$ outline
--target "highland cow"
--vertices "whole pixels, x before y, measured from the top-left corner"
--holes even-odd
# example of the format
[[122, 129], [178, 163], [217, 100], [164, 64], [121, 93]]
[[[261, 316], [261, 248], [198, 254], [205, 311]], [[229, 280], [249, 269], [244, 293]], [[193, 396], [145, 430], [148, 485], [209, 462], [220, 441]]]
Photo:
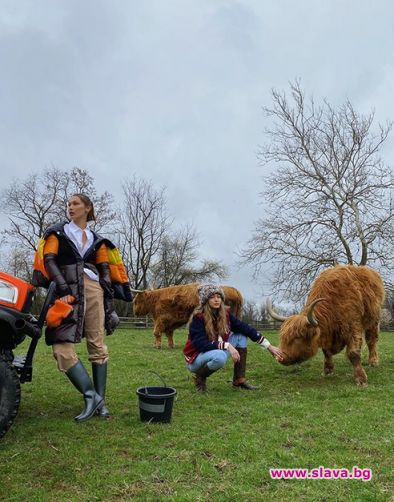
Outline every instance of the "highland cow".
[[361, 364], [361, 349], [364, 335], [369, 352], [369, 366], [378, 366], [377, 344], [379, 332], [379, 324], [381, 309], [384, 299], [384, 284], [378, 272], [366, 266], [339, 265], [322, 272], [314, 282], [308, 295], [306, 305], [300, 314], [285, 318], [275, 313], [269, 304], [267, 305], [270, 315], [275, 319], [283, 321], [280, 332], [280, 348], [285, 354], [285, 359], [281, 363], [287, 365], [302, 362], [314, 356], [321, 347], [324, 354], [324, 373], [328, 375], [334, 372], [333, 356], [346, 347], [346, 354], [353, 367], [354, 380], [359, 385], [367, 385], [367, 376]]
[[[188, 321], [193, 311], [199, 303], [199, 299], [197, 290], [199, 286], [198, 282], [190, 284], [173, 286], [160, 289], [152, 290], [134, 291], [136, 294], [133, 301], [133, 312], [135, 316], [151, 315], [154, 321], [154, 326], [155, 348], [161, 348], [161, 338], [163, 332], [167, 336], [169, 348], [174, 348], [173, 331], [185, 325]], [[225, 294], [225, 304], [229, 306], [232, 312], [235, 316], [239, 317], [241, 313], [243, 302], [242, 294], [235, 288], [228, 286], [222, 286]]]

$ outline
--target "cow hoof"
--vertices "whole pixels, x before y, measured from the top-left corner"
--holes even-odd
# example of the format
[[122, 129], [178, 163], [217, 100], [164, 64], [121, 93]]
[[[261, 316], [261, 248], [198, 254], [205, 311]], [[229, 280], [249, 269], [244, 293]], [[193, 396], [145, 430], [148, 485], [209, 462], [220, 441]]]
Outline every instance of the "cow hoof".
[[377, 367], [379, 366], [379, 362], [375, 360], [372, 360], [368, 362], [368, 365], [371, 367]]
[[355, 378], [355, 382], [358, 386], [365, 387], [368, 385], [368, 381], [366, 377], [363, 376]]
[[334, 369], [332, 368], [325, 368], [324, 371], [323, 375], [328, 376], [334, 375]]

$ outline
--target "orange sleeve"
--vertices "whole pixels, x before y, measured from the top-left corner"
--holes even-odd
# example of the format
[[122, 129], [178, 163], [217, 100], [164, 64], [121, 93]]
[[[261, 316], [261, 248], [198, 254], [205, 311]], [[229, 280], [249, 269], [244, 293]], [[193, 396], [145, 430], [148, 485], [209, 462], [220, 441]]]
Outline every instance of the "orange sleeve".
[[103, 244], [97, 249], [96, 254], [96, 264], [99, 264], [104, 262], [108, 263], [109, 260], [106, 246], [104, 245], [106, 244]]
[[59, 242], [57, 237], [53, 234], [51, 234], [45, 241], [45, 243], [43, 252], [44, 256], [51, 253], [58, 255]]

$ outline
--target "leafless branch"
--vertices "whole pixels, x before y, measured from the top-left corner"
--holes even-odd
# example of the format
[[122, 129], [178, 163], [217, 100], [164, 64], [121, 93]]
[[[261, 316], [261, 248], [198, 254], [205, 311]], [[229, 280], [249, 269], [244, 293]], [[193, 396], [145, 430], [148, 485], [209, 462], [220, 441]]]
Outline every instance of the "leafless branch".
[[299, 82], [290, 84], [290, 97], [275, 90], [272, 91], [272, 106], [263, 109], [273, 120], [272, 126], [266, 131], [269, 142], [260, 149], [259, 157], [262, 163], [278, 164], [277, 171], [265, 178], [265, 189], [261, 195], [267, 205], [265, 216], [257, 220], [252, 237], [241, 254], [242, 261], [254, 264], [257, 274], [265, 262], [274, 264], [274, 292], [281, 292], [283, 298], [299, 301], [306, 293], [313, 278], [325, 267], [338, 263], [359, 264], [372, 264], [388, 274], [394, 267], [394, 209], [392, 201], [394, 182], [392, 170], [384, 164], [380, 156], [380, 150], [391, 130], [392, 124], [380, 125], [373, 130], [374, 112], [365, 116], [357, 113], [349, 101], [334, 109], [326, 100], [319, 106], [312, 99], [306, 100]]

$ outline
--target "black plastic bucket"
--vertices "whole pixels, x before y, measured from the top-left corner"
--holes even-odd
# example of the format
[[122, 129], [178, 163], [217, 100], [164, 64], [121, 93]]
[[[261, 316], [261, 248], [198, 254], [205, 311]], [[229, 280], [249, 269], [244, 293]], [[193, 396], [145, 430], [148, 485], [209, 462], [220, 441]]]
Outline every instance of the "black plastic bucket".
[[141, 421], [158, 422], [162, 422], [167, 423], [171, 421], [174, 398], [176, 394], [176, 389], [164, 386], [166, 387], [139, 387], [136, 392], [139, 398], [140, 417]]

